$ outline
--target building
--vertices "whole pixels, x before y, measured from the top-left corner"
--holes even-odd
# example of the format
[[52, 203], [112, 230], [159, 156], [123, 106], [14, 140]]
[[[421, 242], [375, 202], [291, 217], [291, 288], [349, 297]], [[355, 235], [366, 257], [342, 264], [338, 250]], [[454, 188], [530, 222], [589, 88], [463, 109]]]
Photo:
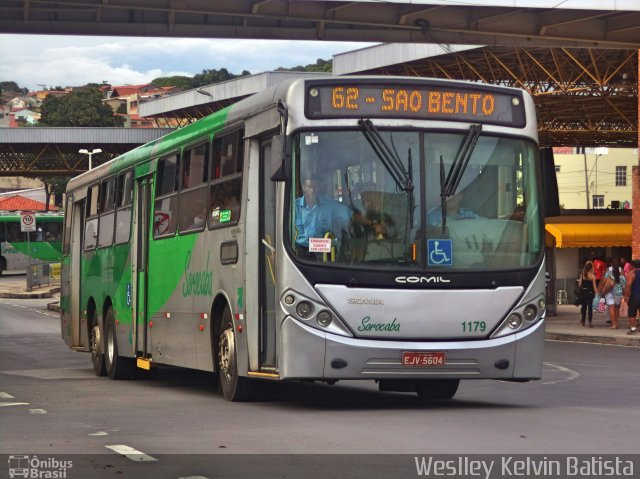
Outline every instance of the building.
[[554, 158], [561, 208], [565, 210], [590, 209], [631, 209], [633, 205], [632, 190], [632, 167], [638, 165], [638, 149], [625, 148], [585, 148], [578, 152], [578, 148], [566, 149], [554, 149]]

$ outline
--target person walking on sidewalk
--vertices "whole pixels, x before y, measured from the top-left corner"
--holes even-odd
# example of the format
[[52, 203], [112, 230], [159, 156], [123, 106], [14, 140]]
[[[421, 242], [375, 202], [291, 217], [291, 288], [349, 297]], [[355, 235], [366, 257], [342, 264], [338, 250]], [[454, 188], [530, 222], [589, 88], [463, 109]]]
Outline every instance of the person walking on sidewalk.
[[632, 261], [633, 268], [626, 274], [626, 286], [624, 292], [624, 298], [628, 305], [628, 314], [630, 329], [626, 334], [633, 335], [638, 333], [638, 321], [636, 317], [640, 309], [640, 260], [637, 259]]
[[618, 324], [619, 312], [624, 290], [626, 285], [626, 281], [616, 260], [614, 260], [611, 266], [604, 276], [598, 287], [598, 294], [604, 297], [607, 305], [611, 323], [610, 329], [618, 329]]
[[592, 327], [593, 306], [592, 303], [595, 296], [596, 286], [596, 280], [593, 271], [593, 263], [590, 261], [586, 261], [578, 281], [580, 289], [581, 317], [581, 325], [585, 327], [585, 320], [588, 312], [588, 327]]

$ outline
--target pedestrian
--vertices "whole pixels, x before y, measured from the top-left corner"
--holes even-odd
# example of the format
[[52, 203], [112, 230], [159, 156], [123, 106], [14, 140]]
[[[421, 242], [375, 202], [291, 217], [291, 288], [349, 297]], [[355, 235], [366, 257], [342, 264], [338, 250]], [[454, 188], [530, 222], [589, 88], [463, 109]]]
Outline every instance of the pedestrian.
[[593, 264], [594, 273], [596, 281], [596, 286], [598, 286], [603, 278], [606, 270], [606, 266], [604, 262], [601, 257], [597, 256], [598, 257], [594, 257]]
[[598, 288], [598, 294], [604, 297], [607, 305], [611, 323], [610, 329], [618, 329], [618, 322], [620, 306], [626, 284], [626, 280], [618, 264], [617, 260], [613, 260], [612, 265], [605, 274]]
[[593, 300], [595, 296], [596, 287], [595, 276], [593, 272], [593, 263], [590, 261], [586, 261], [579, 278], [578, 283], [580, 290], [579, 300], [581, 305], [581, 319], [580, 323], [584, 328], [588, 312], [588, 327], [592, 328], [593, 304]]
[[637, 259], [632, 261], [632, 269], [626, 274], [626, 286], [624, 292], [624, 298], [628, 305], [628, 314], [630, 330], [626, 334], [633, 335], [638, 333], [638, 321], [636, 317], [639, 313], [640, 307], [640, 260]]
[[624, 257], [621, 257], [621, 265], [623, 273], [626, 278], [627, 273], [634, 269], [631, 261], [627, 261]]

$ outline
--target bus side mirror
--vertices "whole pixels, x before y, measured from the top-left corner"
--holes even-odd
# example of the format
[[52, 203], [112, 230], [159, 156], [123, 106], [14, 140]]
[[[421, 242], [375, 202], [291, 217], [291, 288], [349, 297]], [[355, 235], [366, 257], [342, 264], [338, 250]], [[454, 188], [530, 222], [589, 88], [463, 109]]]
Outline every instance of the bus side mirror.
[[276, 135], [272, 137], [271, 152], [271, 157], [270, 161], [271, 177], [271, 181], [285, 181], [289, 179], [290, 163], [291, 154], [290, 149], [290, 144], [287, 140], [286, 135]]

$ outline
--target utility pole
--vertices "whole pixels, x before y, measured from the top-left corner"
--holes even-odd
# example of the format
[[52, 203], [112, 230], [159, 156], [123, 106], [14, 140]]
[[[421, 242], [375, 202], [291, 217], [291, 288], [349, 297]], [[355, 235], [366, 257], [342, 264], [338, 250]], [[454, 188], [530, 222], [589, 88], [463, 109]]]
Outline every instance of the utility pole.
[[586, 200], [586, 209], [590, 209], [589, 204], [589, 189], [588, 180], [587, 161], [587, 157], [586, 150], [583, 146], [582, 149], [584, 160], [584, 170], [585, 178]]

